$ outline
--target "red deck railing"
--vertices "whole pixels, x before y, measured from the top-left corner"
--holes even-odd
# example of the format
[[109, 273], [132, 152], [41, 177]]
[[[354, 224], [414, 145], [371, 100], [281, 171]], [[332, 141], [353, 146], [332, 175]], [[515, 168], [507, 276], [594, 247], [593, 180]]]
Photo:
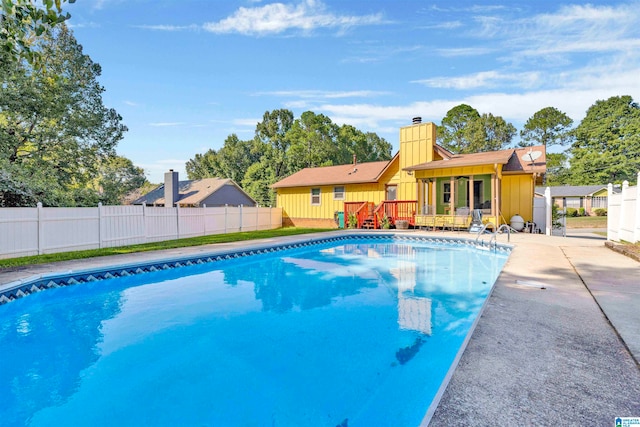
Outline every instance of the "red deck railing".
[[417, 208], [417, 201], [405, 200], [401, 201], [383, 201], [378, 207], [379, 215], [375, 215], [381, 217], [386, 215], [391, 221], [392, 225], [398, 220], [404, 220], [408, 221], [410, 225], [415, 225], [415, 216]]
[[351, 215], [354, 215], [356, 219], [356, 227], [360, 229], [367, 218], [371, 218], [374, 223], [374, 228], [380, 228], [380, 222], [385, 215], [393, 226], [397, 220], [407, 220], [410, 225], [415, 225], [415, 215], [417, 207], [417, 201], [408, 201], [383, 201], [377, 207], [371, 202], [344, 202], [345, 221], [347, 224]]
[[361, 228], [364, 222], [370, 214], [370, 211], [372, 211], [374, 204], [370, 202], [344, 202], [344, 208], [345, 222], [348, 226], [351, 215], [354, 215], [356, 219], [356, 228]]

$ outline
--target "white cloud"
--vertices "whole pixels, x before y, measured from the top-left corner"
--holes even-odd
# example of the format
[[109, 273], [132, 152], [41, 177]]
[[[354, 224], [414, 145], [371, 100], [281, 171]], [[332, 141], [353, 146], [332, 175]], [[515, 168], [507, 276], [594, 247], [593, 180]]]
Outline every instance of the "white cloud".
[[328, 115], [336, 122], [355, 124], [364, 124], [373, 129], [383, 129], [390, 123], [397, 123], [401, 126], [409, 123], [412, 117], [421, 116], [426, 120], [439, 122], [449, 109], [462, 103], [469, 104], [481, 113], [490, 113], [504, 117], [508, 121], [523, 123], [537, 111], [548, 106], [554, 106], [569, 115], [577, 123], [583, 118], [588, 108], [598, 100], [621, 95], [629, 95], [636, 99], [640, 99], [640, 68], [625, 68], [621, 65], [618, 69], [605, 65], [600, 68], [586, 67], [571, 73], [563, 72], [549, 78], [558, 82], [557, 86], [540, 90], [532, 90], [515, 93], [490, 92], [430, 101], [416, 102], [407, 105], [347, 104], [327, 104], [318, 106], [317, 111]]
[[527, 72], [507, 74], [501, 73], [497, 71], [486, 71], [464, 76], [456, 77], [437, 77], [412, 81], [412, 83], [418, 83], [429, 87], [453, 89], [463, 89], [488, 88], [500, 86], [505, 87], [505, 86], [529, 88], [533, 86], [540, 81], [540, 75], [536, 72]]
[[429, 25], [428, 25], [421, 28], [430, 29], [456, 29], [462, 27], [463, 25], [461, 21], [455, 20], [457, 21], [452, 21], [442, 22], [437, 24]]
[[505, 47], [511, 50], [513, 55], [532, 57], [559, 54], [594, 52], [603, 53], [610, 52], [614, 53], [636, 51], [640, 46], [640, 2], [633, 2], [611, 6], [577, 5], [563, 6], [557, 12], [536, 15], [529, 18], [513, 20], [497, 17], [478, 17], [482, 27], [481, 36], [492, 38], [496, 37], [504, 39]]
[[326, 11], [324, 4], [316, 0], [306, 0], [297, 4], [273, 3], [259, 7], [248, 8], [244, 7], [239, 8], [234, 14], [217, 22], [204, 23], [203, 28], [207, 31], [220, 34], [235, 33], [246, 35], [258, 35], [279, 34], [292, 29], [308, 32], [320, 28], [337, 28], [343, 30], [356, 26], [380, 24], [384, 22], [381, 14], [357, 16], [335, 15]]
[[436, 49], [436, 51], [440, 56], [447, 57], [472, 56], [479, 56], [494, 53], [496, 49], [492, 48], [482, 47], [467, 47], [463, 48], [444, 48]]

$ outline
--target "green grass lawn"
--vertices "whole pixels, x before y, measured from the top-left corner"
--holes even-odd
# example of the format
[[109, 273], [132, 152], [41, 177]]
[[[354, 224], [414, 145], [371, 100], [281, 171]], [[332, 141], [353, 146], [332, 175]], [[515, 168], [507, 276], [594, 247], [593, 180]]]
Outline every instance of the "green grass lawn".
[[585, 217], [567, 217], [566, 222], [567, 228], [607, 228], [607, 216], [587, 216]]
[[58, 253], [6, 259], [0, 259], [0, 269], [21, 266], [79, 259], [112, 255], [117, 255], [133, 253], [194, 246], [270, 238], [329, 231], [331, 229], [320, 229], [287, 227], [277, 229], [212, 235], [142, 244], [128, 246]]

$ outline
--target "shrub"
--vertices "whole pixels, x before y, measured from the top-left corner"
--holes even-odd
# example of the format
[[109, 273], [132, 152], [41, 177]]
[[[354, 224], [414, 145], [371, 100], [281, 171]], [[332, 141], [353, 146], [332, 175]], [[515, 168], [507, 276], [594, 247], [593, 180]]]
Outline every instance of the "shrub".
[[578, 216], [578, 210], [575, 208], [566, 208], [566, 216], [569, 217], [574, 217]]
[[584, 207], [580, 207], [579, 209], [578, 207], [578, 216], [582, 216], [581, 217], [586, 215], [586, 211]]
[[597, 216], [607, 216], [607, 209], [605, 208], [597, 208], [593, 211], [596, 215]]
[[555, 203], [552, 206], [552, 227], [555, 229], [562, 228], [563, 225], [562, 218], [564, 215], [562, 212], [561, 214], [558, 207]]
[[380, 223], [380, 227], [383, 229], [389, 229], [391, 226], [390, 218], [388, 216], [384, 215], [379, 221]]
[[352, 229], [357, 228], [357, 216], [353, 213], [349, 213], [348, 216], [348, 228]]

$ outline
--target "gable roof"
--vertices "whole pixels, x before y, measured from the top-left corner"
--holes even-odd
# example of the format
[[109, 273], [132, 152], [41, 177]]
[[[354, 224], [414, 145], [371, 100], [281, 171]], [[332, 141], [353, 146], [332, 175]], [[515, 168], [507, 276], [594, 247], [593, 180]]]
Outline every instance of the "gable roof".
[[331, 166], [310, 168], [305, 168], [271, 185], [271, 188], [279, 188], [308, 186], [370, 183], [377, 182], [392, 163], [398, 159], [398, 153], [391, 160]]
[[[233, 186], [252, 200], [254, 200], [248, 195], [231, 179], [213, 178], [206, 178], [199, 180], [191, 180], [179, 181], [178, 186], [179, 197], [176, 203], [183, 205], [198, 205], [209, 196], [217, 191], [227, 185]], [[157, 188], [135, 200], [132, 204], [165, 205], [164, 190], [164, 184], [160, 184]]]
[[[546, 171], [546, 152], [544, 146], [533, 146], [535, 147], [513, 148], [497, 151], [466, 154], [454, 154], [441, 160], [432, 161], [404, 168], [405, 171], [428, 170], [457, 167], [473, 166], [491, 164], [500, 164], [505, 165], [502, 172], [517, 172], [542, 173]], [[540, 156], [532, 163], [522, 157], [534, 151], [542, 152]]]
[[[551, 197], [577, 197], [590, 196], [597, 192], [608, 188], [607, 185], [598, 185], [576, 186], [563, 185], [559, 186], [553, 186], [549, 187], [550, 189]], [[544, 194], [546, 187], [536, 187], [536, 191]]]

